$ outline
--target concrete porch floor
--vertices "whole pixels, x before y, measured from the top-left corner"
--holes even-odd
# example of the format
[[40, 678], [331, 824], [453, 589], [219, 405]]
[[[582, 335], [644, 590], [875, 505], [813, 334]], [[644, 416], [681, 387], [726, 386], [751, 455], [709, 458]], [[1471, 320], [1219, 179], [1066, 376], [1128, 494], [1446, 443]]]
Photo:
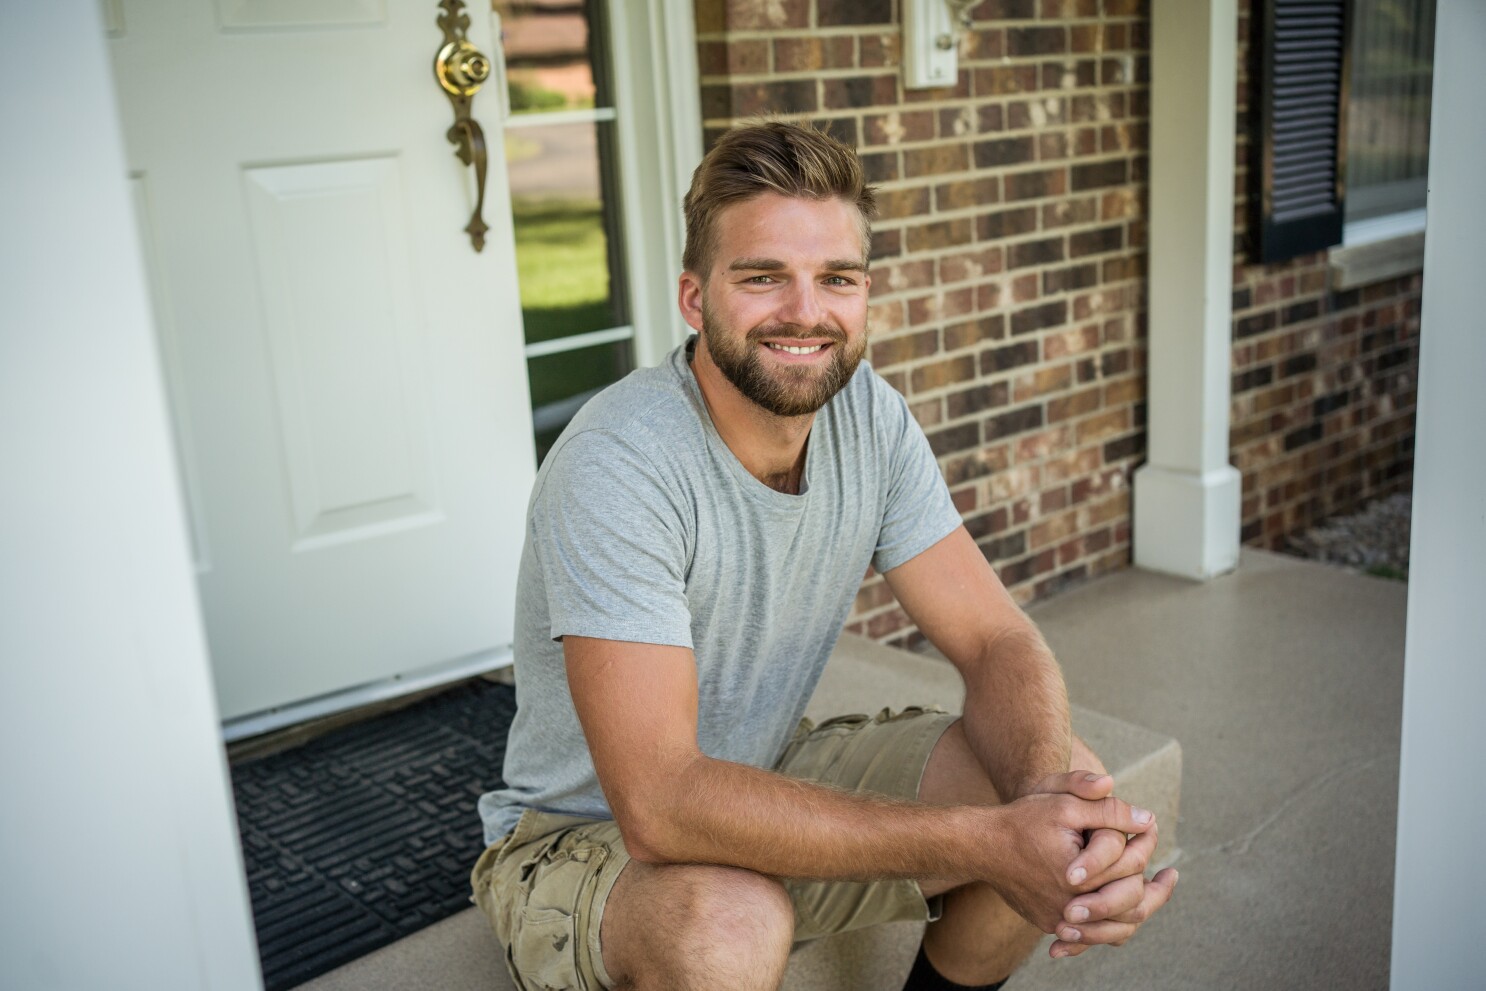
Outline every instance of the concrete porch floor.
[[[1009, 991], [1054, 989], [1387, 988], [1406, 598], [1406, 585], [1264, 552], [1245, 551], [1238, 572], [1202, 585], [1132, 570], [1104, 578], [1030, 609], [1062, 662], [1074, 705], [1155, 731], [1149, 738], [1173, 737], [1181, 743], [1180, 882], [1174, 902], [1123, 949], [1099, 948], [1073, 960], [1051, 961], [1042, 952], [1008, 984]], [[310, 991], [392, 988], [491, 991], [509, 987], [495, 942], [479, 916], [470, 910], [301, 987]], [[941, 683], [924, 658], [906, 657], [898, 669], [835, 688], [845, 694], [902, 687], [904, 678]], [[823, 991], [807, 953], [793, 960], [786, 988]], [[857, 986], [899, 987], [894, 975], [863, 975]], [[875, 668], [882, 654], [863, 651]]]

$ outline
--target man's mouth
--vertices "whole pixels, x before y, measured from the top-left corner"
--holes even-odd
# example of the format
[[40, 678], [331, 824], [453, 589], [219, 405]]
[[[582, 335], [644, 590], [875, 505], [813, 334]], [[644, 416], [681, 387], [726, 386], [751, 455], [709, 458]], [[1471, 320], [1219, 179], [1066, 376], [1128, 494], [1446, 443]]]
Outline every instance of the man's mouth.
[[804, 346], [798, 346], [781, 344], [772, 342], [764, 342], [765, 346], [774, 350], [786, 352], [792, 354], [803, 355], [816, 353], [829, 345], [823, 344], [819, 344]]

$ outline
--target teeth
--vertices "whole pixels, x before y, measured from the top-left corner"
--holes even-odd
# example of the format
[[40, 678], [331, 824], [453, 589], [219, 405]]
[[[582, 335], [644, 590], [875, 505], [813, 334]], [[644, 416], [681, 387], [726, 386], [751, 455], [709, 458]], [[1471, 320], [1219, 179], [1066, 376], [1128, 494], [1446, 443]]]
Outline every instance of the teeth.
[[767, 345], [773, 349], [785, 351], [792, 354], [812, 354], [822, 349], [824, 345], [819, 345], [804, 347], [781, 345], [770, 343]]

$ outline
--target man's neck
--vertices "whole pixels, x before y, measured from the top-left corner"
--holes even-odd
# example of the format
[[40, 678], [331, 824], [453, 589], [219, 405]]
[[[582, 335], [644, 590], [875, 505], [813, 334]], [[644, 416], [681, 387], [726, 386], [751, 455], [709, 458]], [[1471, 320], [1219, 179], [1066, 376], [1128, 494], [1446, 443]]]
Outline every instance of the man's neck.
[[807, 445], [814, 418], [814, 413], [795, 417], [782, 417], [763, 409], [743, 395], [712, 361], [703, 341], [698, 337], [690, 365], [716, 430], [733, 454], [750, 474], [771, 488], [792, 494], [798, 493], [802, 482]]

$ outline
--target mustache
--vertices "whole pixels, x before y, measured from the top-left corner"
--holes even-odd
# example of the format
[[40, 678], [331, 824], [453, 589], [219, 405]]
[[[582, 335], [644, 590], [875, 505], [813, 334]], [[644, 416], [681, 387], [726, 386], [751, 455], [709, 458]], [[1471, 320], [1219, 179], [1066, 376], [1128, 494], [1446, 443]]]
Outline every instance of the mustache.
[[847, 334], [837, 327], [821, 324], [809, 328], [805, 328], [791, 324], [776, 324], [752, 328], [746, 335], [749, 342], [757, 343], [767, 339], [787, 338], [801, 340], [826, 338], [834, 343], [843, 344], [847, 342]]

